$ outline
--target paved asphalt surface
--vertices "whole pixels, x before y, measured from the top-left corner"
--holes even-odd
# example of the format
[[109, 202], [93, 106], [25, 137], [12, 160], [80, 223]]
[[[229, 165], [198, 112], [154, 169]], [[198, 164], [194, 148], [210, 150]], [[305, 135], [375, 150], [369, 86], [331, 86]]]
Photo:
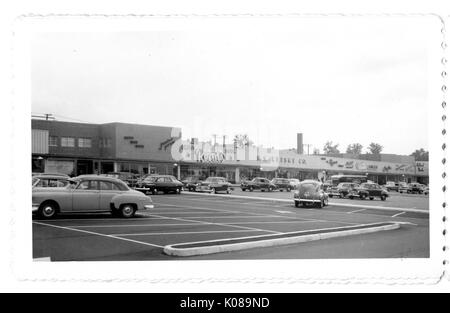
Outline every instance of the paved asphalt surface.
[[[152, 196], [155, 206], [152, 211], [139, 212], [135, 218], [129, 219], [114, 218], [108, 214], [64, 215], [52, 220], [33, 219], [33, 258], [54, 261], [150, 260], [243, 259], [292, 259], [315, 258], [429, 258], [429, 223], [428, 214], [404, 212], [401, 207], [428, 209], [428, 198], [424, 196], [404, 195], [396, 195], [383, 202], [379, 200], [366, 200], [330, 199], [331, 203], [340, 201], [344, 206], [331, 205], [323, 209], [309, 208], [295, 208], [293, 204], [265, 199], [257, 200], [224, 196], [214, 196], [191, 193], [185, 193], [180, 195], [160, 195]], [[250, 236], [355, 225], [388, 221], [402, 222], [401, 228], [396, 230], [268, 248], [258, 248], [240, 251], [190, 257], [178, 257], [168, 256], [163, 253], [163, 247], [170, 244]], [[254, 192], [250, 194], [237, 191], [232, 194], [240, 194], [254, 197], [285, 197], [292, 200], [292, 194], [276, 192], [272, 193]], [[357, 208], [357, 204], [399, 207], [399, 211], [391, 211]]]

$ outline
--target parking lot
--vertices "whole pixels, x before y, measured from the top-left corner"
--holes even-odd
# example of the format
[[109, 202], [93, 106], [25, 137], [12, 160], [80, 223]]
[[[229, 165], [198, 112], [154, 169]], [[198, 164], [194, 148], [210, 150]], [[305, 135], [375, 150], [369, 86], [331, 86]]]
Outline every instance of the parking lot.
[[[188, 193], [177, 195], [160, 195], [152, 196], [155, 206], [152, 211], [140, 212], [134, 218], [128, 219], [115, 218], [107, 214], [64, 215], [52, 220], [33, 219], [33, 258], [37, 260], [65, 261], [128, 260], [260, 259], [333, 258], [387, 258], [410, 257], [420, 258], [429, 256], [429, 222], [427, 212], [402, 211], [406, 204], [411, 208], [428, 209], [428, 197], [407, 196], [412, 199], [411, 203], [401, 201], [393, 196], [384, 202], [377, 200], [366, 200], [330, 199], [330, 205], [322, 209], [310, 208], [295, 208], [291, 202], [272, 200], [277, 197], [291, 200], [292, 194], [255, 192], [251, 194], [234, 191], [232, 196]], [[183, 257], [167, 256], [163, 251], [164, 247], [172, 244], [283, 233], [306, 230], [316, 230], [389, 221], [400, 222], [401, 228], [396, 230], [289, 245], [252, 249], [199, 256]], [[363, 205], [380, 206], [389, 206], [389, 210], [363, 207]]]

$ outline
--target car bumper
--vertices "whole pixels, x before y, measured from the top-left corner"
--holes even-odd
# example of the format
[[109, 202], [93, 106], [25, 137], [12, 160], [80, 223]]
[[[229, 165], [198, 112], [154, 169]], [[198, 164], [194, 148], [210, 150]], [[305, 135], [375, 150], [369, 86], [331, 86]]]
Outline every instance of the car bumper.
[[32, 207], [32, 212], [34, 213], [38, 211], [39, 209], [39, 205], [37, 204], [33, 204]]
[[147, 204], [143, 206], [144, 210], [147, 210], [154, 209], [154, 205], [152, 204]]
[[293, 200], [296, 202], [306, 202], [315, 203], [319, 203], [323, 200], [317, 199], [307, 199], [297, 198]]
[[150, 188], [146, 187], [135, 187], [134, 189], [138, 191], [145, 192], [150, 191]]

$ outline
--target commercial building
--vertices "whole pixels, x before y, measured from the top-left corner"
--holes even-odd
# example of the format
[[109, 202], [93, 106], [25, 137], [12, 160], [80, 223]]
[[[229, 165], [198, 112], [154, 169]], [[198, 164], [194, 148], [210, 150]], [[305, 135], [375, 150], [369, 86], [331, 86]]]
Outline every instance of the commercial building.
[[367, 175], [369, 179], [383, 184], [387, 181], [399, 181], [428, 183], [428, 162], [416, 162], [413, 157], [393, 155], [308, 155], [303, 153], [303, 134], [297, 134], [297, 150], [280, 150], [245, 144], [241, 146], [236, 142], [232, 144], [205, 142], [199, 142], [196, 138], [184, 140], [180, 128], [120, 123], [88, 124], [41, 120], [32, 120], [32, 172], [58, 172], [74, 175], [93, 173], [124, 172], [162, 174], [170, 174], [182, 178], [189, 176], [221, 176], [237, 184], [241, 180], [261, 176], [269, 178], [278, 177], [305, 179], [324, 179], [335, 174], [350, 174]]

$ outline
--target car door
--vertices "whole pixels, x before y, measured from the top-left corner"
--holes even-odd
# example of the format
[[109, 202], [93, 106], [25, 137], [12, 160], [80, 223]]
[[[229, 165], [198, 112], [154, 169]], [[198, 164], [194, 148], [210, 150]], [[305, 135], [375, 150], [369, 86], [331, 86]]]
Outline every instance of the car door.
[[382, 192], [382, 188], [378, 185], [376, 185], [378, 184], [374, 185], [374, 196], [379, 197], [381, 197]]
[[111, 209], [110, 205], [114, 196], [122, 192], [117, 185], [112, 182], [104, 181], [99, 181], [100, 196], [99, 205], [99, 210], [104, 211], [108, 211]]
[[72, 195], [72, 211], [76, 212], [80, 212], [99, 211], [100, 193], [98, 186], [98, 181], [94, 180], [86, 180], [80, 182], [77, 187], [73, 190]]

